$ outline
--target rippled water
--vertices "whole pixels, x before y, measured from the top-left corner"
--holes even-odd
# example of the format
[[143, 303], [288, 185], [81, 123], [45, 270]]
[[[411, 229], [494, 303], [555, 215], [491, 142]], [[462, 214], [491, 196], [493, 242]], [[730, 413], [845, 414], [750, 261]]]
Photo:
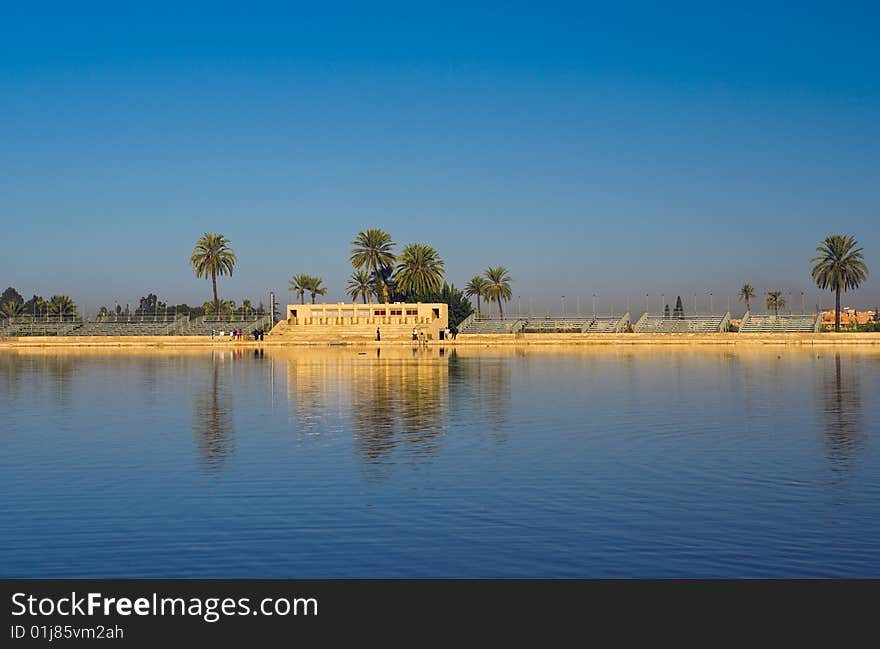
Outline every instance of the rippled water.
[[629, 349], [413, 350], [390, 348], [367, 350], [229, 350], [66, 352], [46, 350], [0, 352], [0, 577], [363, 577], [880, 576], [880, 352], [791, 349]]

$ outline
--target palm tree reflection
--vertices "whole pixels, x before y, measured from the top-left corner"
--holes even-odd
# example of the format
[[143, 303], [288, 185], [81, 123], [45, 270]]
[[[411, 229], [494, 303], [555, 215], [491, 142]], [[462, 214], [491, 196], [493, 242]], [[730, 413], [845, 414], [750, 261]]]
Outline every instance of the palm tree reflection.
[[840, 353], [835, 353], [833, 371], [826, 374], [822, 391], [822, 416], [824, 421], [827, 456], [832, 464], [832, 470], [837, 473], [849, 473], [858, 454], [864, 449], [864, 432], [860, 382], [858, 372], [853, 369], [843, 367]]
[[213, 363], [210, 385], [201, 393], [195, 395], [193, 405], [194, 411], [193, 432], [199, 456], [204, 468], [214, 472], [222, 468], [226, 460], [235, 451], [234, 434], [234, 422], [231, 396], [221, 380], [220, 366], [215, 357]]

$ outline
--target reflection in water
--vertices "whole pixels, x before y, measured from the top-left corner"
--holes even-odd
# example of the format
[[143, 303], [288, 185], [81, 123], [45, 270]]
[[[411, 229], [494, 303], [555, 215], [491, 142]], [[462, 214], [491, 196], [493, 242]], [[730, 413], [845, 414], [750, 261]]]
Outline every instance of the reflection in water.
[[288, 361], [288, 397], [291, 410], [296, 413], [298, 427], [310, 434], [347, 431], [328, 431], [325, 420], [338, 413], [348, 410], [356, 450], [363, 461], [370, 466], [391, 463], [395, 450], [403, 451], [408, 458], [427, 458], [437, 452], [444, 431], [447, 402], [448, 367], [447, 357], [432, 349], [391, 348], [373, 356], [363, 351], [337, 355], [299, 353]]
[[832, 463], [832, 471], [846, 473], [852, 470], [854, 461], [864, 447], [864, 432], [860, 382], [857, 368], [850, 366], [844, 371], [840, 353], [835, 353], [833, 371], [829, 373], [826, 371], [822, 388], [821, 413], [824, 421], [827, 456]]
[[[461, 358], [454, 348], [449, 359], [449, 387], [451, 401], [455, 406], [455, 415], [464, 417], [479, 423], [481, 427], [493, 431], [503, 431], [506, 427], [510, 407], [511, 391], [511, 363], [503, 357], [496, 358], [479, 356]], [[526, 358], [525, 350], [516, 350], [516, 356]]]
[[207, 470], [218, 470], [222, 468], [226, 459], [234, 452], [234, 429], [232, 397], [221, 380], [219, 360], [214, 356], [210, 385], [200, 393], [196, 392], [193, 402], [193, 432], [200, 459]]

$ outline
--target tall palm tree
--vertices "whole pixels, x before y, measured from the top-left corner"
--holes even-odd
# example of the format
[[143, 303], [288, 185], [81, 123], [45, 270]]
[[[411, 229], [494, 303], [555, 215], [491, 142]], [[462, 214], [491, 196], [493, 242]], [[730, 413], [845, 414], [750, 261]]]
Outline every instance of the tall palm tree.
[[311, 303], [315, 305], [316, 295], [325, 295], [327, 291], [326, 287], [321, 286], [323, 281], [322, 278], [315, 276], [308, 276], [308, 284], [307, 289], [311, 295]]
[[477, 275], [472, 278], [465, 286], [464, 292], [467, 297], [476, 297], [477, 315], [481, 315], [481, 298], [485, 298], [486, 294], [487, 281], [484, 277]]
[[59, 316], [59, 319], [66, 317], [72, 316], [76, 314], [76, 304], [68, 295], [55, 295], [49, 300], [48, 307], [48, 311], [50, 315], [55, 315]]
[[390, 234], [378, 228], [374, 228], [359, 232], [351, 243], [352, 247], [350, 261], [353, 267], [362, 268], [373, 274], [377, 284], [381, 284], [381, 288], [386, 303], [389, 299], [387, 282], [380, 282], [380, 270], [393, 267], [396, 259], [392, 249], [396, 245], [393, 241]]
[[252, 304], [250, 300], [246, 299], [242, 301], [242, 309], [246, 317], [249, 314], [252, 309]]
[[217, 275], [227, 275], [231, 276], [237, 259], [228, 239], [222, 234], [205, 233], [196, 243], [190, 260], [190, 264], [195, 273], [197, 278], [211, 278], [214, 298], [215, 312], [220, 312], [220, 303], [217, 290]]
[[289, 281], [289, 290], [295, 292], [301, 300], [301, 304], [304, 304], [304, 298], [305, 294], [308, 290], [309, 276], [305, 274], [296, 274]]
[[776, 316], [777, 318], [779, 310], [786, 306], [786, 302], [784, 297], [782, 291], [770, 291], [767, 293], [766, 304], [768, 309], [773, 309]]
[[820, 254], [811, 259], [811, 263], [816, 263], [812, 270], [812, 277], [820, 289], [829, 289], [835, 292], [835, 331], [840, 331], [841, 292], [845, 292], [851, 289], [856, 289], [867, 279], [868, 271], [862, 253], [862, 248], [856, 248], [858, 244], [854, 237], [846, 235], [830, 235], [815, 250]]
[[431, 246], [423, 244], [410, 244], [404, 247], [399, 257], [396, 277], [398, 290], [407, 295], [413, 295], [431, 292], [439, 292], [445, 271], [445, 264], [436, 249]]
[[353, 301], [356, 302], [359, 295], [362, 299], [364, 304], [366, 304], [369, 296], [373, 293], [373, 279], [369, 273], [363, 269], [359, 269], [350, 276], [347, 289], [347, 294], [351, 296]]
[[503, 309], [502, 302], [511, 300], [512, 294], [510, 283], [512, 280], [506, 268], [499, 266], [495, 268], [490, 267], [484, 272], [487, 283], [485, 294], [486, 299], [490, 302], [494, 301], [498, 303], [499, 308], [500, 318], [503, 319]]
[[744, 284], [739, 291], [739, 297], [740, 301], [745, 301], [747, 313], [750, 309], [750, 300], [755, 296], [755, 292], [754, 287], [749, 284]]

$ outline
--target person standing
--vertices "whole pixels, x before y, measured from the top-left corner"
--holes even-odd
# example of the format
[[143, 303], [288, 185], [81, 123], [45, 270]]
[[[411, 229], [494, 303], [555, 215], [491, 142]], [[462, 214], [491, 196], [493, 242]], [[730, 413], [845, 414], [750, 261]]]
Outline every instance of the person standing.
[[376, 334], [376, 341], [380, 341], [381, 340], [381, 336], [379, 327], [377, 327]]

